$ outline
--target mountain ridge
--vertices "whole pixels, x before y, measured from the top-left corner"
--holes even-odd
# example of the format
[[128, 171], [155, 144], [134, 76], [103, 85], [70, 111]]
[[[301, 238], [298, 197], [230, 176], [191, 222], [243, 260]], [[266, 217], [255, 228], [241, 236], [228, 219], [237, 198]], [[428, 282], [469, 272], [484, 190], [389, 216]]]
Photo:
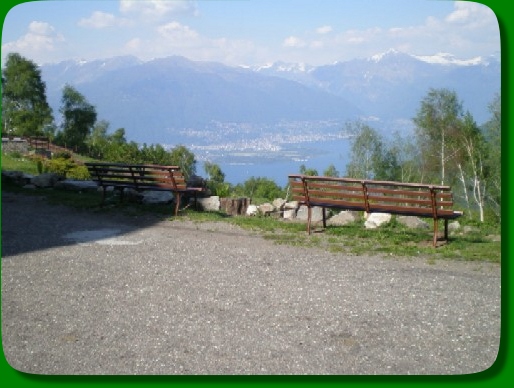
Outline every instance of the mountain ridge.
[[446, 88], [455, 90], [465, 109], [471, 112], [479, 124], [487, 119], [487, 107], [500, 87], [501, 61], [494, 57], [466, 60], [460, 60], [447, 53], [423, 58], [391, 50], [375, 56], [320, 66], [279, 62], [258, 67], [232, 67], [220, 63], [192, 61], [184, 57], [172, 56], [144, 62], [133, 56], [116, 57], [93, 61], [65, 61], [41, 66], [42, 78], [47, 86], [47, 96], [51, 107], [58, 113], [62, 89], [66, 83], [72, 85], [97, 108], [98, 117], [111, 123], [112, 128], [126, 128], [127, 137], [138, 142], [170, 143], [187, 140], [178, 135], [186, 129], [208, 130], [213, 122], [249, 123], [258, 128], [259, 124], [268, 125], [279, 122], [321, 122], [328, 120], [343, 122], [373, 117], [380, 123], [411, 119], [429, 88]]

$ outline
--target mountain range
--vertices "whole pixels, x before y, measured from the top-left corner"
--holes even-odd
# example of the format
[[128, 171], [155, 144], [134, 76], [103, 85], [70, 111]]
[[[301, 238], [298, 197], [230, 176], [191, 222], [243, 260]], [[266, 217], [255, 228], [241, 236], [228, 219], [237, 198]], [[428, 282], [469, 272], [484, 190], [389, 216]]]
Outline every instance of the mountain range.
[[68, 61], [40, 66], [42, 78], [46, 85], [48, 101], [58, 122], [63, 87], [68, 84], [76, 88], [97, 110], [98, 118], [109, 122], [112, 130], [125, 127], [127, 139], [142, 143], [187, 144], [187, 132], [221, 130], [225, 124], [232, 128], [239, 123], [258, 132], [260, 127], [269, 128], [276, 124], [294, 123], [312, 128], [318, 125], [321, 132], [325, 122], [340, 123], [341, 129], [346, 121], [370, 120], [377, 126], [393, 126], [411, 122], [429, 88], [447, 88], [456, 92], [465, 110], [469, 110], [479, 125], [489, 119], [488, 106], [500, 90], [501, 78], [501, 61], [496, 56], [460, 61], [448, 54], [431, 57], [418, 57], [395, 51], [389, 51], [376, 56], [315, 67], [299, 64], [276, 63], [258, 67], [234, 67], [212, 62], [198, 62], [176, 56], [162, 58], [144, 62], [130, 56], [91, 61]]

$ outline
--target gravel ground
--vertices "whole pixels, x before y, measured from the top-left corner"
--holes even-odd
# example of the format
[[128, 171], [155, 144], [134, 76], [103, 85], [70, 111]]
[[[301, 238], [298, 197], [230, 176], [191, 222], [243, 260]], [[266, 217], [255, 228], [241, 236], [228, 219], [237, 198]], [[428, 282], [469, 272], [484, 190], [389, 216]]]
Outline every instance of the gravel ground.
[[195, 223], [183, 220], [164, 221], [148, 216], [136, 218], [82, 212], [48, 204], [41, 198], [2, 193], [2, 335], [4, 353], [9, 364], [19, 371], [40, 374], [465, 374], [486, 370], [495, 362], [499, 347], [500, 329], [501, 268], [499, 264], [441, 261], [430, 264], [419, 258], [350, 257], [314, 249], [275, 245], [256, 234], [225, 223]]

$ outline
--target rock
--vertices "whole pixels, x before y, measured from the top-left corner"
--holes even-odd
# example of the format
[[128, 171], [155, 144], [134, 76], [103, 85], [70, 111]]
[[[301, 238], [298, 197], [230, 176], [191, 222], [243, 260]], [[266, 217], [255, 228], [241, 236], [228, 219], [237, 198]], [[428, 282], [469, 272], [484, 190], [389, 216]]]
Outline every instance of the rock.
[[246, 211], [246, 215], [249, 216], [254, 216], [258, 214], [259, 210], [257, 206], [255, 205], [249, 205]]
[[480, 229], [478, 227], [474, 226], [471, 226], [467, 225], [463, 227], [462, 230], [463, 233], [476, 233], [480, 232]]
[[360, 220], [362, 217], [361, 213], [356, 211], [342, 211], [334, 216], [327, 220], [327, 225], [340, 226], [355, 222], [356, 221]]
[[31, 179], [31, 183], [37, 187], [41, 188], [45, 188], [52, 187], [60, 180], [62, 180], [62, 178], [58, 175], [54, 173], [44, 173], [37, 176], [35, 176]]
[[[220, 200], [219, 196], [209, 196], [211, 197], [201, 198], [197, 198], [197, 202], [200, 209], [204, 211], [219, 211], [220, 209]], [[191, 200], [194, 201], [194, 199]]]
[[289, 220], [297, 219], [296, 218], [296, 210], [294, 209], [283, 210], [283, 218]]
[[61, 181], [56, 182], [55, 187], [60, 189], [74, 191], [98, 191], [98, 186], [95, 182], [91, 181], [65, 179]]
[[461, 228], [461, 226], [459, 222], [457, 221], [452, 221], [454, 222], [449, 222], [448, 226], [448, 230], [449, 232], [453, 232]]
[[284, 209], [286, 202], [284, 199], [278, 198], [274, 200], [272, 204], [276, 209], [280, 211], [284, 210]]
[[[312, 217], [311, 221], [313, 222], [317, 222], [322, 221], [323, 217], [322, 212], [322, 207], [318, 207], [316, 206], [312, 208]], [[308, 216], [308, 207], [305, 205], [301, 205], [303, 206], [300, 206], [295, 217], [299, 220], [307, 220]]]
[[30, 184], [30, 183], [34, 176], [25, 173], [20, 171], [2, 171], [2, 177], [4, 177], [10, 180], [16, 184], [23, 186]]
[[275, 206], [274, 206], [270, 203], [265, 203], [259, 206], [258, 207], [259, 212], [264, 215], [267, 216], [274, 212], [275, 210]]
[[298, 201], [289, 201], [284, 204], [284, 208], [285, 210], [292, 209], [297, 210], [299, 206], [299, 205]]
[[412, 216], [399, 216], [396, 218], [399, 223], [404, 225], [410, 228], [419, 229], [430, 229], [430, 227], [428, 223], [418, 217]]
[[378, 227], [386, 223], [390, 222], [392, 215], [388, 213], [372, 213], [370, 214], [369, 214], [366, 221], [363, 225], [368, 229], [373, 229]]

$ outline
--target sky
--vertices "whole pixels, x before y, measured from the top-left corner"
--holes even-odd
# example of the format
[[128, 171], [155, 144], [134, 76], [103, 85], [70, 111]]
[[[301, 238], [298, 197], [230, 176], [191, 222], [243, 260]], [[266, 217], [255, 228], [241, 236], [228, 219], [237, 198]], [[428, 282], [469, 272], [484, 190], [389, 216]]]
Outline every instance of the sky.
[[275, 62], [300, 63], [316, 66], [359, 58], [367, 58], [392, 49], [419, 56], [429, 56], [447, 52], [462, 60], [500, 54], [500, 33], [497, 19], [493, 11], [484, 4], [468, 1], [428, 0], [200, 0], [196, 1], [176, 0], [73, 0], [55, 1], [51, 0], [20, 3], [9, 10], [3, 22], [1, 54], [3, 63], [7, 53], [15, 52], [39, 64], [55, 63], [70, 59], [87, 61], [131, 54], [144, 61], [175, 55], [184, 56], [192, 60], [220, 62], [232, 66], [261, 66]]

